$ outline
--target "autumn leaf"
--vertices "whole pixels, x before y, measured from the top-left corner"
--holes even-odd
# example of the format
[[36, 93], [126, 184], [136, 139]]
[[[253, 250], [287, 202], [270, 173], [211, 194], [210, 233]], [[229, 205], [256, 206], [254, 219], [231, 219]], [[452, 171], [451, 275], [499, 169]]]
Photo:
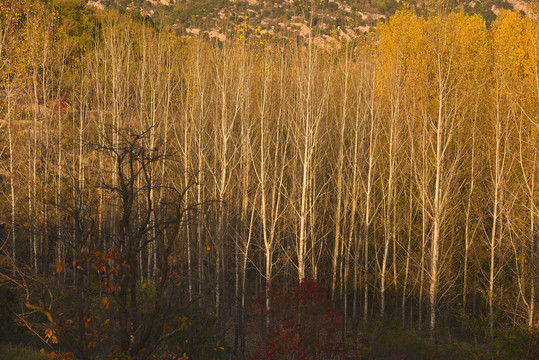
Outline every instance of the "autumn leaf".
[[107, 297], [103, 297], [101, 300], [102, 304], [106, 307], [107, 310], [109, 307], [109, 301]]

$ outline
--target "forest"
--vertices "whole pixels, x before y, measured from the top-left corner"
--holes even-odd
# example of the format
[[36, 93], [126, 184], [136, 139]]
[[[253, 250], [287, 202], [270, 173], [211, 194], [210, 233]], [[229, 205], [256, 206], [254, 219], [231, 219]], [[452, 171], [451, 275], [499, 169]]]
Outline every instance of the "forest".
[[[95, 10], [71, 0], [1, 0], [0, 11], [0, 338], [39, 347], [48, 358], [67, 359], [451, 359], [532, 359], [539, 355], [538, 273], [539, 203], [539, 19], [504, 10], [488, 27], [482, 16], [436, 9], [425, 15], [402, 9], [375, 30], [348, 41], [317, 47], [311, 36], [282, 38], [249, 35], [242, 26], [231, 29], [224, 42], [201, 37], [184, 37], [143, 17], [115, 10]], [[405, 344], [396, 351], [389, 344], [397, 339]], [[377, 348], [373, 334], [387, 337]]]

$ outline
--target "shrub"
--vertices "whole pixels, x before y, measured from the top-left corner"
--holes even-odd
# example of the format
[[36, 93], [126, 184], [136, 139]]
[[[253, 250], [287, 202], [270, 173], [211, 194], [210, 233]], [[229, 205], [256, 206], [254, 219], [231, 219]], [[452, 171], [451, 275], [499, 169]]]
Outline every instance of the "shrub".
[[[344, 358], [344, 350], [337, 341], [337, 335], [341, 322], [341, 316], [337, 311], [332, 301], [327, 299], [327, 291], [321, 283], [313, 280], [303, 280], [287, 291], [280, 287], [274, 287], [269, 292], [269, 314], [265, 308], [265, 297], [259, 297], [255, 302], [251, 312], [254, 316], [251, 325], [251, 329], [258, 338], [257, 353], [251, 355], [249, 359], [255, 360], [272, 359], [270, 360], [287, 359], [301, 360], [310, 359]], [[271, 319], [269, 326], [266, 330], [266, 315]]]
[[535, 359], [539, 358], [539, 322], [534, 327], [530, 328], [520, 327], [515, 327], [497, 328], [495, 334], [495, 338], [492, 346], [493, 356], [502, 359]]

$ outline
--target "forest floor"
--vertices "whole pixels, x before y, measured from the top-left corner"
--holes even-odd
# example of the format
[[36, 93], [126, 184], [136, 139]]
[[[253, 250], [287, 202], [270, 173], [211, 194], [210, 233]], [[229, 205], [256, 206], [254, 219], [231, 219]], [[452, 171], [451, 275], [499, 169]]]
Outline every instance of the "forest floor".
[[[345, 345], [339, 340], [339, 345], [345, 347], [347, 359], [376, 360], [391, 360], [395, 359], [402, 360], [444, 360], [501, 359], [534, 359], [518, 352], [512, 355], [498, 349], [503, 345], [493, 346], [475, 339], [440, 338], [437, 344], [432, 343], [424, 336], [413, 330], [402, 327], [398, 322], [386, 321], [375, 319], [362, 331], [348, 332]], [[257, 336], [248, 331], [246, 338], [246, 356], [256, 355], [259, 346]], [[224, 340], [230, 349], [234, 349], [234, 324], [230, 322], [225, 325]]]
[[41, 354], [40, 352], [30, 348], [19, 345], [4, 344], [0, 344], [0, 360], [41, 360], [47, 358], [45, 354]]

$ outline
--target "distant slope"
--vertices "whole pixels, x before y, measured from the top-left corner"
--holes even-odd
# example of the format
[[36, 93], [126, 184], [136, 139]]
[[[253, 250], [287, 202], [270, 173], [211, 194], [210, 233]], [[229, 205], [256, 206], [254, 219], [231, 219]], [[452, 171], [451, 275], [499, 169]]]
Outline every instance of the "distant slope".
[[[87, 5], [102, 9], [111, 6], [149, 16], [158, 24], [173, 26], [179, 34], [190, 35], [206, 34], [211, 37], [223, 39], [226, 32], [239, 29], [244, 32], [257, 35], [281, 36], [292, 33], [302, 36], [309, 34], [311, 28], [315, 29], [316, 34], [324, 39], [335, 38], [352, 38], [373, 28], [378, 22], [387, 19], [399, 9], [404, 7], [413, 8], [419, 13], [426, 13], [433, 10], [428, 4], [436, 3], [432, 1], [411, 0], [407, 2], [399, 0], [322, 0], [315, 1], [301, 0], [140, 0], [87, 0]], [[494, 20], [501, 9], [508, 9], [530, 14], [532, 9], [528, 1], [520, 0], [501, 0], [467, 1], [454, 0], [449, 2], [452, 10], [481, 15], [489, 25]]]

